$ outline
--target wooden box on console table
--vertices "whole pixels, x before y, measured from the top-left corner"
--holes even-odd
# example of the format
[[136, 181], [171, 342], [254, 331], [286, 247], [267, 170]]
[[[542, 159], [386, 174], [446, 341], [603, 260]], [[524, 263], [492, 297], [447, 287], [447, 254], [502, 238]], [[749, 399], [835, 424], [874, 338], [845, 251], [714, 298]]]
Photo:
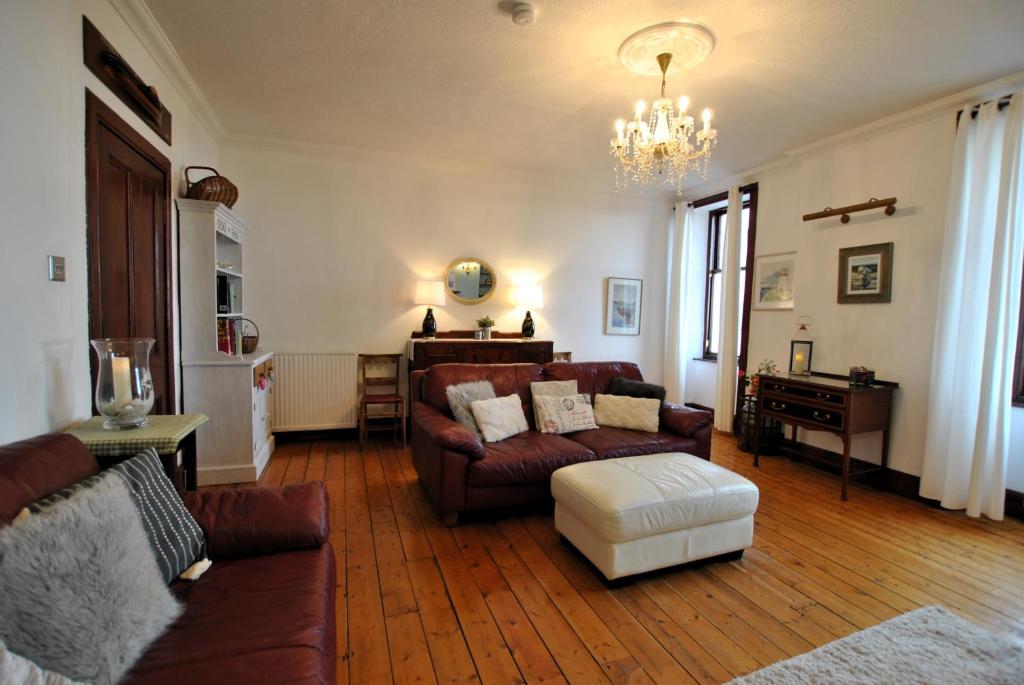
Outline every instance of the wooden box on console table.
[[[843, 451], [838, 460], [841, 476], [841, 498], [846, 501], [849, 478], [879, 472], [881, 482], [885, 484], [888, 465], [893, 394], [899, 384], [877, 380], [874, 385], [865, 387], [850, 387], [848, 380], [833, 375], [813, 374], [809, 376], [761, 376], [757, 406], [758, 416], [776, 418], [792, 426], [792, 441], [782, 449], [805, 459], [823, 461], [833, 466], [837, 465], [834, 460], [823, 458], [822, 452], [797, 443], [797, 428], [833, 433], [843, 441]], [[853, 435], [878, 431], [882, 433], [881, 465], [863, 465], [851, 471], [850, 443]], [[759, 464], [759, 446], [755, 446], [755, 466]]]

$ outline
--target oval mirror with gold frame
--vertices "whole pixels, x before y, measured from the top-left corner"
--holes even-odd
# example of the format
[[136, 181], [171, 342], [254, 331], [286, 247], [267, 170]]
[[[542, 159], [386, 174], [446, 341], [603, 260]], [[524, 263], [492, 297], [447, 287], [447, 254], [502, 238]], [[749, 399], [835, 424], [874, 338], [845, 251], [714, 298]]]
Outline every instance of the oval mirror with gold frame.
[[489, 299], [495, 292], [497, 285], [496, 273], [490, 265], [478, 258], [466, 257], [453, 260], [447, 267], [445, 273], [445, 287], [449, 296], [462, 304], [479, 304]]

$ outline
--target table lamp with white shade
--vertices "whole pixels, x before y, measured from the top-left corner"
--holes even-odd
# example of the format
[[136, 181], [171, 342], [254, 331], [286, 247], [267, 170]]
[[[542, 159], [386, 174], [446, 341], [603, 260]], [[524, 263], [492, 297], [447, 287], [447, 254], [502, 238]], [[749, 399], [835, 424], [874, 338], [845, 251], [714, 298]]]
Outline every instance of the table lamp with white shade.
[[414, 305], [424, 305], [428, 307], [422, 326], [423, 339], [434, 339], [437, 328], [432, 308], [436, 306], [443, 306], [445, 302], [445, 290], [443, 281], [428, 281], [422, 280], [416, 282]]
[[530, 309], [542, 309], [544, 304], [542, 287], [538, 284], [525, 284], [518, 287], [516, 293], [516, 307], [527, 309], [522, 326], [522, 337], [525, 339], [532, 339], [535, 334], [535, 328]]

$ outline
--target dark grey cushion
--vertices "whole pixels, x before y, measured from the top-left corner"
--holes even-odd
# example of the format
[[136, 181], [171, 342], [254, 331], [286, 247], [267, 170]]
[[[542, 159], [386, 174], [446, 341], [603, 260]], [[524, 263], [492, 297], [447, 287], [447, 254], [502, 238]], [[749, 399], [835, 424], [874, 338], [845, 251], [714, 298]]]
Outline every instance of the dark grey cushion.
[[137, 456], [113, 466], [102, 473], [84, 480], [30, 505], [29, 510], [38, 513], [86, 488], [94, 486], [105, 473], [115, 474], [124, 481], [130, 492], [163, 578], [168, 585], [196, 561], [205, 558], [206, 539], [203, 531], [185, 507], [180, 497], [164, 471], [159, 456], [153, 448], [147, 448]]
[[645, 382], [632, 380], [619, 376], [615, 376], [610, 379], [605, 394], [648, 399], [656, 399], [663, 404], [666, 396], [666, 389], [662, 386]]

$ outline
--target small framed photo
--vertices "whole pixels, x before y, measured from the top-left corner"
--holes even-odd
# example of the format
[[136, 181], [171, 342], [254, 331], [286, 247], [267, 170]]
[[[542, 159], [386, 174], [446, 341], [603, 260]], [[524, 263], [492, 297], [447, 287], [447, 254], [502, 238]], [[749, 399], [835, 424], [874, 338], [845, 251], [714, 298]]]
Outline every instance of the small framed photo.
[[638, 279], [607, 277], [605, 335], [640, 335], [640, 329], [643, 281]]
[[893, 250], [893, 243], [886, 243], [839, 249], [837, 302], [841, 304], [876, 303], [889, 303], [891, 299], [891, 289]]
[[755, 257], [753, 291], [752, 289], [753, 308], [759, 310], [790, 310], [794, 309], [796, 252], [789, 252]]

